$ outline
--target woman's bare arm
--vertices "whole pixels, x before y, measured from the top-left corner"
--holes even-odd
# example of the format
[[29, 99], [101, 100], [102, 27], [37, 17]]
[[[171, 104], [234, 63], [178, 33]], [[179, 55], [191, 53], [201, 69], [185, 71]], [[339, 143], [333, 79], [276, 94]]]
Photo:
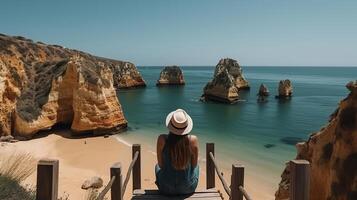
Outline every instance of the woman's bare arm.
[[165, 144], [166, 136], [167, 135], [163, 134], [159, 136], [157, 140], [157, 159], [159, 167], [161, 168], [163, 167], [163, 163], [162, 152]]
[[191, 163], [192, 167], [196, 167], [198, 163], [199, 146], [198, 139], [196, 136], [192, 135], [190, 137], [191, 148], [192, 154], [193, 155], [191, 161]]

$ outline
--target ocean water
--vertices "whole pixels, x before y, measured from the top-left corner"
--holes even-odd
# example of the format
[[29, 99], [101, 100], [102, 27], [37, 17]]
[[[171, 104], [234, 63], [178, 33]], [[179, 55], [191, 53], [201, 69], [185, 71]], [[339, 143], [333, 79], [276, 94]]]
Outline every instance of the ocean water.
[[[201, 149], [201, 159], [204, 159], [205, 142], [215, 142], [216, 156], [223, 168], [229, 170], [232, 163], [241, 163], [245, 165], [247, 174], [255, 178], [254, 182], [270, 187], [272, 192], [277, 188], [285, 162], [294, 158], [296, 154], [295, 143], [307, 139], [311, 133], [316, 132], [327, 123], [330, 114], [337, 108], [338, 103], [349, 93], [345, 86], [348, 82], [357, 78], [357, 68], [337, 67], [243, 67], [243, 72], [251, 87], [251, 91], [242, 91], [240, 95], [241, 101], [233, 105], [222, 104], [210, 102], [206, 103], [198, 101], [205, 85], [213, 77], [214, 67], [182, 67], [186, 83], [186, 86], [159, 87], [155, 85], [162, 67], [138, 67], [148, 86], [145, 88], [117, 91], [126, 117], [129, 122], [129, 130], [117, 136], [132, 143], [142, 143], [155, 152], [156, 139], [159, 134], [167, 133], [164, 123], [166, 116], [169, 112], [178, 108], [184, 108], [193, 119], [194, 123], [193, 133], [199, 137]], [[291, 79], [294, 89], [293, 98], [289, 101], [279, 101], [273, 97], [277, 94], [278, 82], [283, 79]], [[267, 84], [271, 94], [266, 103], [257, 103], [257, 92], [261, 83]]]

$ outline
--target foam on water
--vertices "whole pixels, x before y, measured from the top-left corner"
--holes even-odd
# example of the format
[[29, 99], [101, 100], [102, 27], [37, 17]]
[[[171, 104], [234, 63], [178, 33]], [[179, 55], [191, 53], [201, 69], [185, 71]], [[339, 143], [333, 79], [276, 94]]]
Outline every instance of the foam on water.
[[130, 147], [133, 145], [131, 144], [120, 137], [121, 136], [115, 135], [117, 136], [114, 136], [117, 141], [129, 147]]

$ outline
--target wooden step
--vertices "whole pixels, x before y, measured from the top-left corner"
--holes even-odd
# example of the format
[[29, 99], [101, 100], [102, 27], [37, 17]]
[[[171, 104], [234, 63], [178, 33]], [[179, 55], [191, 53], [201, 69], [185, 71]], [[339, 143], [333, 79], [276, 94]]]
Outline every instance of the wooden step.
[[194, 193], [189, 195], [187, 195], [169, 196], [161, 195], [158, 190], [134, 190], [132, 200], [145, 200], [143, 199], [152, 200], [204, 200], [202, 199], [209, 200], [222, 200], [222, 198], [220, 194], [217, 190], [213, 189], [208, 189], [210, 190], [198, 190]]

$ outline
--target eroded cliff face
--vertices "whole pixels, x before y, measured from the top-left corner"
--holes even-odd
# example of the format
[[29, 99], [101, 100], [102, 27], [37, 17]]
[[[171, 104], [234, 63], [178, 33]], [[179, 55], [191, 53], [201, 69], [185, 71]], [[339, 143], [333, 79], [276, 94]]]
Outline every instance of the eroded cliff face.
[[211, 100], [228, 103], [235, 103], [238, 99], [239, 95], [238, 93], [240, 90], [249, 89], [249, 85], [247, 80], [243, 77], [242, 70], [237, 61], [229, 58], [225, 58], [220, 60], [216, 67], [214, 75], [213, 80], [206, 85], [204, 89], [204, 93], [201, 99], [204, 100]]
[[157, 82], [157, 85], [184, 85], [185, 83], [183, 73], [181, 69], [177, 66], [167, 66], [161, 71], [160, 76]]
[[[357, 199], [357, 81], [348, 83], [347, 88], [351, 91], [347, 98], [341, 101], [338, 108], [331, 116], [329, 123], [318, 132], [311, 135], [307, 142], [297, 144], [297, 154], [296, 159], [304, 159], [310, 161], [311, 167], [310, 200], [320, 200], [324, 199], [331, 200], [352, 200]], [[289, 199], [290, 170], [288, 165], [282, 175], [282, 179], [279, 185], [279, 189], [276, 193], [276, 200]]]
[[[126, 127], [127, 123], [125, 119], [114, 88], [115, 82], [118, 88], [124, 87], [121, 83], [126, 81], [131, 83], [124, 86], [140, 84], [139, 78], [140, 74], [136, 70], [135, 66], [129, 63], [96, 57], [86, 53], [61, 47], [56, 45], [46, 45], [42, 43], [36, 43], [22, 37], [12, 37], [0, 34], [0, 135], [9, 135], [14, 133], [25, 136], [31, 136], [41, 130], [48, 129], [58, 123], [69, 124], [74, 132], [93, 131], [99, 131], [105, 129], [121, 129]], [[132, 66], [122, 68], [125, 64]], [[124, 77], [129, 80], [121, 81]]]

